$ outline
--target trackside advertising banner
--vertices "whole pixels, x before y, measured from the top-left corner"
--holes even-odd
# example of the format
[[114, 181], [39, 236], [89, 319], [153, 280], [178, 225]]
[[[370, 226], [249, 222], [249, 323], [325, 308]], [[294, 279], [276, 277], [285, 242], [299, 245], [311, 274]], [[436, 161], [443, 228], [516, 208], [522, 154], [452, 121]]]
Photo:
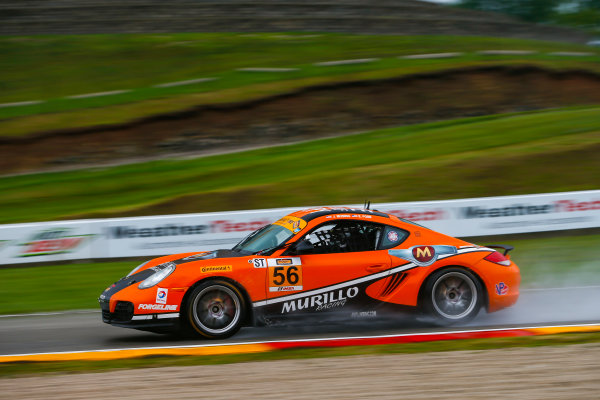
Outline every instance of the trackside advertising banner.
[[[128, 218], [0, 225], [0, 265], [37, 262], [143, 256], [151, 256], [226, 248], [230, 248], [254, 230], [302, 207], [278, 209]], [[600, 190], [531, 195], [481, 198], [440, 201], [374, 204], [373, 208], [410, 220], [440, 232], [459, 237], [481, 236], [600, 227]], [[362, 205], [349, 205], [354, 208], [362, 208]]]

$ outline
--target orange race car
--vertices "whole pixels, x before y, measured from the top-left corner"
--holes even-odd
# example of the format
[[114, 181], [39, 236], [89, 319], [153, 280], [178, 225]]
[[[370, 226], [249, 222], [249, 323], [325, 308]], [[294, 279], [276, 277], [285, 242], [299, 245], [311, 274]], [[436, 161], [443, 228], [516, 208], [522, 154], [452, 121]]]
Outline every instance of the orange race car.
[[[180, 254], [156, 258], [137, 267], [128, 275], [106, 289], [99, 298], [103, 321], [112, 325], [159, 332], [170, 330], [195, 333], [207, 338], [223, 338], [233, 335], [243, 325], [266, 325], [310, 320], [374, 318], [411, 309], [428, 315], [442, 323], [462, 323], [474, 318], [483, 306], [489, 313], [514, 304], [519, 296], [520, 275], [518, 267], [506, 255], [513, 247], [501, 245], [482, 247], [434, 231], [409, 221], [371, 209], [319, 208], [295, 212], [252, 233], [230, 250]], [[503, 248], [503, 255], [492, 248]]]

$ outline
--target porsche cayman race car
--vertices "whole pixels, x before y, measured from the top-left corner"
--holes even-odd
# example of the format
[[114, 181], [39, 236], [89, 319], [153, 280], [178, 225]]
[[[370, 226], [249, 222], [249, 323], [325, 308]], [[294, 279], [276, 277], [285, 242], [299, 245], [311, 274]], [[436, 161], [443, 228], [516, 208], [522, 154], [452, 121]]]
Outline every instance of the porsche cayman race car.
[[371, 209], [320, 208], [295, 212], [255, 231], [231, 249], [171, 255], [154, 259], [143, 264], [105, 290], [99, 298], [104, 322], [117, 326], [160, 332], [171, 330], [186, 332], [213, 339], [229, 337], [245, 325], [258, 326], [299, 321], [343, 320], [378, 317], [413, 310], [426, 315], [443, 324], [463, 323], [475, 317], [482, 307], [492, 313], [515, 303], [519, 295], [520, 272], [507, 254], [512, 247], [503, 245], [482, 247], [433, 231], [415, 223]]

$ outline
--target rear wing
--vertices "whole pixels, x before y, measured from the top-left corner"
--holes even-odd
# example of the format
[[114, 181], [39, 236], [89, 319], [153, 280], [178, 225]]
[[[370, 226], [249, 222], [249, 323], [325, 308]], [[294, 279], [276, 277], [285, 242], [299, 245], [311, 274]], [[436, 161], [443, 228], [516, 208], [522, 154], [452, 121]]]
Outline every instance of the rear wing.
[[485, 247], [496, 249], [496, 248], [503, 249], [504, 251], [503, 255], [505, 256], [511, 251], [515, 248], [514, 247], [509, 245], [495, 244], [491, 244], [493, 245], [486, 245]]

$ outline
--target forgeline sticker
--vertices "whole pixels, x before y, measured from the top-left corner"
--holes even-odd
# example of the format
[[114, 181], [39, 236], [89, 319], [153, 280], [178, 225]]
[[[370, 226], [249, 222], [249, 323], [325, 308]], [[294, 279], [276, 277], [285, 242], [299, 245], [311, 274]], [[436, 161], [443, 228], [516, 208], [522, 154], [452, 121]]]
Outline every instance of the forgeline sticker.
[[156, 298], [155, 302], [159, 304], [165, 304], [167, 303], [168, 289], [162, 288], [157, 288], [157, 291]]
[[155, 304], [154, 304], [139, 304], [138, 309], [143, 310], [151, 310], [170, 311], [176, 311], [178, 306], [178, 305]]
[[211, 266], [201, 267], [201, 271], [202, 273], [221, 272], [229, 272], [233, 271], [233, 266], [231, 265], [220, 265], [216, 266]]
[[307, 226], [307, 222], [303, 219], [291, 216], [286, 216], [273, 223], [282, 226], [287, 229], [295, 233], [299, 232]]

